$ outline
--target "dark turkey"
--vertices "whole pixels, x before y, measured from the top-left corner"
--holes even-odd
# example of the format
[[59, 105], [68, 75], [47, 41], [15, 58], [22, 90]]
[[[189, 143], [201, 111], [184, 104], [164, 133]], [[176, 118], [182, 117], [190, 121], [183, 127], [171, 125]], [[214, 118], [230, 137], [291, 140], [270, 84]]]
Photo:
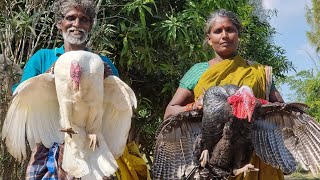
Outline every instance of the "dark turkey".
[[[225, 86], [216, 86], [209, 89], [205, 93], [203, 105], [203, 116], [201, 111], [194, 111], [184, 112], [170, 118], [162, 123], [158, 130], [156, 138], [156, 144], [153, 169], [153, 179], [197, 179], [201, 177], [205, 179], [224, 179], [228, 178], [234, 169], [238, 169], [249, 163], [253, 151], [265, 162], [276, 168], [281, 169], [286, 175], [294, 172], [298, 161], [305, 170], [310, 170], [314, 176], [318, 175], [320, 164], [320, 125], [311, 117], [305, 113], [307, 106], [300, 103], [273, 103], [263, 104], [264, 102], [257, 99], [245, 90], [234, 85], [227, 85]], [[200, 165], [199, 158], [204, 150], [208, 150], [209, 154], [209, 161], [203, 169]]]

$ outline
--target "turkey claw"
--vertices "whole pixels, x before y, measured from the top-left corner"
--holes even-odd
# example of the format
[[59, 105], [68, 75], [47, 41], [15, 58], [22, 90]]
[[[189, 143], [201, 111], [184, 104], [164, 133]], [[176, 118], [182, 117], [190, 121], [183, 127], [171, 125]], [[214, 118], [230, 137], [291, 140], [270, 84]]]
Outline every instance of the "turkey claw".
[[253, 168], [255, 167], [251, 164], [248, 164], [243, 167], [239, 169], [235, 169], [233, 170], [233, 174], [236, 176], [242, 173], [244, 173], [244, 178], [248, 172], [253, 171], [259, 171], [259, 169], [257, 168]]
[[200, 157], [199, 162], [200, 160], [200, 164], [202, 167], [206, 167], [205, 166], [207, 163], [209, 159], [209, 151], [207, 150], [203, 150]]
[[96, 134], [90, 134], [88, 135], [90, 140], [89, 147], [90, 149], [91, 147], [92, 151], [94, 151], [96, 146], [99, 147], [99, 143], [98, 143]]
[[72, 134], [77, 134], [79, 133], [75, 131], [71, 128], [65, 128], [63, 129], [59, 129], [59, 131], [64, 132], [68, 134], [69, 134], [69, 135], [72, 139]]

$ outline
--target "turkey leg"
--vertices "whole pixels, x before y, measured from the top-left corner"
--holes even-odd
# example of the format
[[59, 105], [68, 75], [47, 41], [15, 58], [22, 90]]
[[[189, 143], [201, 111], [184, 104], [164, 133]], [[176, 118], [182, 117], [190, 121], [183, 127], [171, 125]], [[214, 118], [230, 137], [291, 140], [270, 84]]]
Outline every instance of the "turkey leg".
[[72, 134], [77, 134], [77, 132], [72, 129], [70, 119], [71, 121], [72, 115], [72, 102], [67, 100], [65, 100], [61, 103], [60, 104], [61, 119], [62, 125], [66, 128], [60, 129], [59, 130], [59, 131], [67, 133], [72, 139]]
[[99, 142], [98, 142], [96, 134], [88, 134], [89, 140], [90, 138], [89, 148], [93, 149], [91, 150], [94, 151], [96, 146], [99, 147]]
[[[95, 105], [97, 106], [94, 106], [90, 107], [90, 111], [87, 123], [87, 125], [91, 125], [89, 126], [87, 126], [86, 129], [87, 130], [89, 139], [90, 139], [89, 148], [91, 148], [93, 152], [95, 150], [96, 146], [99, 147], [99, 142], [97, 137], [97, 133], [101, 127], [102, 121], [102, 113], [101, 106]], [[98, 108], [99, 107], [101, 108]]]

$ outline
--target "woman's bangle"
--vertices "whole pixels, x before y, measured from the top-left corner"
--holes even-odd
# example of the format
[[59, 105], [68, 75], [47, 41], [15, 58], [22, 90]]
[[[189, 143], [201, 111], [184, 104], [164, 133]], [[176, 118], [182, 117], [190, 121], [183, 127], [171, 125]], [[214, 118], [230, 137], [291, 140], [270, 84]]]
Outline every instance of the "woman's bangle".
[[193, 108], [194, 102], [190, 103], [185, 106], [185, 111], [189, 111], [193, 110]]

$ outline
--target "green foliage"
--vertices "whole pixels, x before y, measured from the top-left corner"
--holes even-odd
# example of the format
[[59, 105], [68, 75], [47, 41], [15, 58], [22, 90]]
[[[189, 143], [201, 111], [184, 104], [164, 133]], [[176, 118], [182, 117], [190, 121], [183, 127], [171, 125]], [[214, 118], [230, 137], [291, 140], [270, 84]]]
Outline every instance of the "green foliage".
[[[26, 61], [36, 50], [49, 45], [53, 45], [52, 37], [54, 37], [52, 30], [53, 24], [50, 11], [51, 7], [47, 2], [40, 3], [35, 0], [31, 1], [21, 0], [18, 1], [14, 0], [7, 0], [3, 1], [0, 1], [0, 54], [5, 54], [7, 58], [11, 60], [7, 62], [9, 64], [2, 64], [0, 75], [0, 128], [2, 129], [3, 123], [8, 105], [11, 99], [11, 90], [12, 84], [18, 80], [14, 71], [15, 68], [14, 63], [21, 65], [23, 65]], [[24, 177], [27, 161], [19, 163], [7, 152], [4, 142], [0, 140], [1, 144], [0, 149], [0, 179], [23, 179]]]
[[302, 71], [298, 72], [295, 76], [291, 76], [286, 79], [286, 82], [290, 85], [291, 89], [295, 90], [295, 95], [293, 95], [295, 100], [299, 102], [303, 102], [307, 104], [310, 108], [308, 111], [312, 116], [316, 117], [319, 122], [320, 118], [320, 93], [319, 95], [320, 89], [320, 71], [309, 70], [307, 71]]
[[14, 1], [4, 1], [4, 6], [2, 6], [4, 9], [0, 11], [0, 40], [1, 48], [0, 52], [7, 55], [9, 59], [13, 60], [14, 63], [20, 64], [24, 64], [31, 55], [37, 50], [44, 47], [51, 47], [55, 45], [57, 41], [56, 38], [57, 33], [54, 28], [55, 28], [52, 17], [51, 6], [52, 3], [48, 2], [39, 3], [37, 0], [29, 1], [25, 0], [19, 1], [12, 0]]
[[[133, 88], [138, 98], [138, 108], [135, 113], [133, 129], [135, 135], [134, 139], [141, 145], [140, 150], [145, 154], [150, 166], [153, 153], [154, 133], [162, 119], [165, 108], [175, 91], [184, 73], [195, 63], [210, 60], [213, 56], [213, 50], [203, 47], [204, 35], [203, 31], [206, 19], [213, 10], [223, 8], [234, 11], [240, 16], [244, 29], [242, 34], [240, 52], [245, 58], [265, 64], [273, 65], [276, 77], [283, 77], [285, 72], [292, 68], [292, 64], [284, 57], [284, 50], [271, 41], [272, 36], [276, 33], [267, 21], [261, 20], [254, 12], [254, 7], [246, 0], [226, 0], [222, 1], [214, 0], [168, 0], [164, 1], [144, 0], [110, 0], [106, 1], [98, 0], [99, 11], [88, 45], [94, 52], [103, 54], [111, 58], [119, 70], [121, 78]], [[41, 3], [33, 1], [22, 0], [13, 5], [3, 7], [11, 7], [10, 13], [4, 12], [0, 14], [0, 23], [1, 31], [9, 32], [10, 36], [0, 36], [6, 41], [0, 41], [2, 47], [10, 47], [10, 50], [2, 48], [1, 52], [6, 54], [18, 64], [23, 64], [37, 50], [44, 47], [51, 47], [61, 44], [61, 38], [57, 36], [57, 30], [53, 23], [51, 9], [52, 1]], [[265, 16], [269, 17], [268, 12]]]
[[249, 6], [244, 6], [242, 12], [244, 12], [243, 17], [244, 17], [242, 21], [244, 27], [241, 39], [240, 49], [240, 53], [249, 60], [256, 61], [262, 64], [272, 66], [273, 68], [274, 74], [276, 78], [284, 78], [284, 72], [288, 72], [288, 70], [293, 69], [292, 62], [288, 61], [284, 54], [285, 54], [285, 50], [273, 43], [272, 38], [276, 33], [275, 29], [266, 21], [262, 21], [256, 16], [252, 16], [253, 9]]

